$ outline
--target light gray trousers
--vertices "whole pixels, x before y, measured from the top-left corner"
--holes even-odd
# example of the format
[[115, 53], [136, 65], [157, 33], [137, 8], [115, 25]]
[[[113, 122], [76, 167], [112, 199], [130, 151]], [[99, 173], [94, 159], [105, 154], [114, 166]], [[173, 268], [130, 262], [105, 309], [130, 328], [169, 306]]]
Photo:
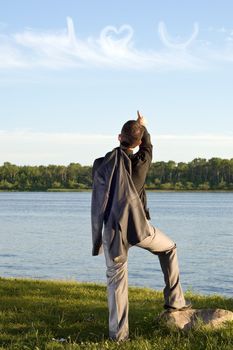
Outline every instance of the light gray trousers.
[[[129, 331], [128, 322], [128, 279], [127, 256], [121, 256], [113, 260], [109, 257], [107, 242], [105, 238], [105, 231], [103, 234], [103, 244], [107, 270], [106, 274], [107, 278], [108, 299], [109, 317], [109, 334], [110, 338], [118, 340], [124, 340], [128, 338]], [[151, 226], [151, 235], [136, 245], [139, 247], [145, 249], [158, 256], [165, 281], [164, 296], [165, 304], [177, 308], [183, 307], [185, 305], [185, 301], [182, 289], [179, 280], [179, 270], [177, 257], [176, 246], [174, 242], [157, 228]]]

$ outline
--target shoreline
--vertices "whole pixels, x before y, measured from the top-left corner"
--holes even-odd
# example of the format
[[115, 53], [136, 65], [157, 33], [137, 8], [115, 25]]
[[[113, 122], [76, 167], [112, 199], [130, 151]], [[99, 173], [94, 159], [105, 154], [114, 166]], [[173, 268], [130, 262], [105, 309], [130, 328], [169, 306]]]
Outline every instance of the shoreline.
[[[22, 276], [8, 276], [2, 275], [4, 276], [0, 276], [0, 285], [2, 280], [16, 281], [37, 283], [46, 283], [44, 284], [53, 283], [69, 284], [88, 285], [93, 285], [98, 286], [102, 288], [107, 288], [107, 282], [96, 281], [80, 280], [72, 278], [55, 278], [51, 277], [47, 278], [41, 277], [34, 277], [30, 276], [26, 277]], [[215, 292], [210, 292], [206, 294], [193, 289], [189, 286], [184, 292], [186, 294], [191, 294], [196, 296], [200, 296], [204, 298], [217, 297], [233, 301], [233, 296], [231, 297], [228, 295]], [[152, 292], [162, 293], [162, 288], [154, 288], [147, 285], [128, 284], [128, 288], [133, 289], [144, 290], [148, 290]]]
[[[179, 190], [175, 189], [174, 190], [170, 189], [171, 190], [153, 189], [145, 189], [147, 193], [148, 192], [168, 193], [175, 193], [173, 192], [180, 193], [180, 192], [195, 193], [233, 193], [233, 189], [229, 189], [223, 190], [218, 189], [214, 190], [215, 189], [204, 190], [192, 189], [194, 190], [187, 189], [183, 189]], [[92, 191], [91, 187], [87, 189], [58, 189], [38, 190], [0, 190], [0, 193], [6, 193], [10, 192], [15, 193], [15, 192], [20, 193], [28, 192], [33, 193], [41, 193], [58, 192], [62, 192], [60, 193], [67, 192], [92, 192]]]

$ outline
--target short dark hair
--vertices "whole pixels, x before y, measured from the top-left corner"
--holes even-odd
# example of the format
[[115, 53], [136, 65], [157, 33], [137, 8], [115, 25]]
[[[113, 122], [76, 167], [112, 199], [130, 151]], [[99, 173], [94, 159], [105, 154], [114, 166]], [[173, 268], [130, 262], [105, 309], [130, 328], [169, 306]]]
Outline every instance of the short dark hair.
[[123, 126], [121, 132], [121, 145], [124, 147], [136, 147], [140, 142], [143, 135], [143, 127], [135, 120], [128, 120]]

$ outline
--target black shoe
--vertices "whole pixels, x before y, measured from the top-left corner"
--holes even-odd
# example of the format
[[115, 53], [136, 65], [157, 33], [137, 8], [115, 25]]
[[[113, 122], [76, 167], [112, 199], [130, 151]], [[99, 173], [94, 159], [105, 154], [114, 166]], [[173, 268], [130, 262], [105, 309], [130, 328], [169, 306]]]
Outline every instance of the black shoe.
[[184, 306], [180, 308], [176, 308], [169, 305], [166, 305], [165, 303], [164, 308], [165, 310], [170, 313], [181, 311], [185, 311], [192, 308], [192, 306], [191, 302], [187, 302]]

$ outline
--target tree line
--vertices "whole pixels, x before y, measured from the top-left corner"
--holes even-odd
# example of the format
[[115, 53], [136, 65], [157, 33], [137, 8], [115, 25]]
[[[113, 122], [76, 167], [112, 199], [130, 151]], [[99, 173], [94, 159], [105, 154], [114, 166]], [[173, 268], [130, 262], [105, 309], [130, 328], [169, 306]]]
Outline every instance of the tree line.
[[[146, 189], [171, 190], [233, 190], [233, 159], [212, 158], [208, 160], [201, 158], [197, 158], [187, 163], [181, 162], [177, 163], [173, 161], [166, 162], [162, 161], [152, 163], [146, 179]], [[61, 190], [69, 189], [72, 190], [90, 189], [92, 186], [92, 166], [83, 166], [78, 163], [71, 163], [67, 166], [62, 165], [34, 166], [19, 166], [6, 161], [0, 168], [0, 190], [34, 191]]]

